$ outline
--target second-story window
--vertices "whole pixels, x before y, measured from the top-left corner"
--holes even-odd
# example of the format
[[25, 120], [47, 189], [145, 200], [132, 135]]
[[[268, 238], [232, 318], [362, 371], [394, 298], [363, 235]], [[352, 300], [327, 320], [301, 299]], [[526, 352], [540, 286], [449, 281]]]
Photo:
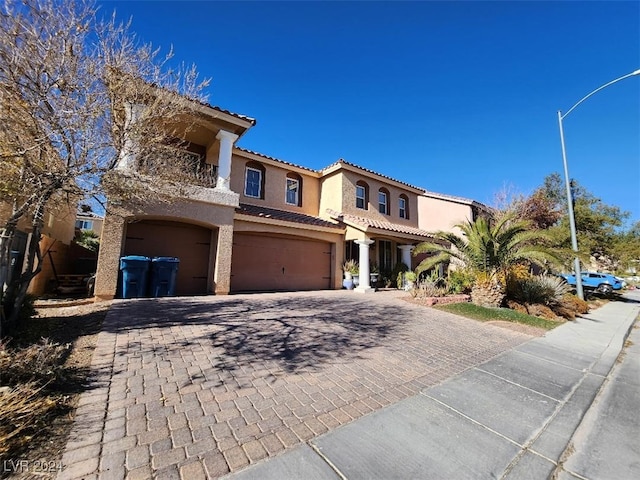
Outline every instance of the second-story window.
[[379, 212], [388, 216], [390, 212], [389, 205], [389, 192], [385, 189], [380, 189], [378, 193]]
[[292, 178], [286, 178], [286, 203], [292, 205], [299, 205], [299, 180]]
[[366, 210], [368, 203], [368, 185], [364, 182], [360, 181], [356, 183], [356, 206], [357, 208]]
[[405, 195], [401, 195], [398, 200], [399, 212], [399, 217], [404, 219], [408, 219], [409, 217], [407, 204], [408, 206], [408, 200], [406, 196]]
[[258, 169], [247, 167], [246, 169], [245, 194], [247, 197], [262, 198], [262, 171]]

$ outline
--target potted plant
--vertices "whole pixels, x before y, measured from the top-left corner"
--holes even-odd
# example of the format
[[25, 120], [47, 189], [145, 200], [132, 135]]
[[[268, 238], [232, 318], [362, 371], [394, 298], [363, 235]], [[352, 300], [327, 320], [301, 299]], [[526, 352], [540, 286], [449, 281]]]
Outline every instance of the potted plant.
[[374, 287], [377, 283], [379, 276], [379, 269], [377, 265], [378, 264], [372, 263], [370, 265], [370, 285]]
[[405, 290], [411, 290], [414, 288], [417, 277], [416, 273], [413, 271], [408, 271], [404, 274], [405, 286]]
[[[356, 280], [357, 276], [359, 272], [359, 267], [357, 261], [353, 260], [348, 260], [343, 263], [343, 270], [345, 278], [343, 282], [343, 286], [348, 289], [353, 289], [357, 285]], [[356, 278], [353, 277], [356, 276]]]

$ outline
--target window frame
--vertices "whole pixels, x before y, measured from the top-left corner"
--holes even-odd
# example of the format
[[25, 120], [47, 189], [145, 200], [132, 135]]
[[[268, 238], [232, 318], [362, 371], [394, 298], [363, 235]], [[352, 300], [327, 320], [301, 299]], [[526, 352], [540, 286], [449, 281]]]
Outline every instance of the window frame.
[[76, 222], [75, 228], [77, 228], [81, 230], [92, 230], [93, 228], [93, 221], [91, 220], [83, 220], [77, 219]]
[[[385, 189], [381, 188], [378, 192], [378, 209], [379, 213], [386, 215], [390, 215], [390, 197], [389, 192]], [[380, 201], [384, 198], [384, 202]]]
[[[368, 198], [369, 194], [369, 188], [367, 183], [361, 180], [355, 183], [356, 190], [355, 192], [356, 200], [355, 205], [357, 209], [368, 210], [368, 206], [369, 200]], [[358, 193], [361, 188], [364, 196], [359, 196]], [[359, 201], [362, 201], [362, 206], [359, 206]]]
[[[294, 178], [287, 176], [285, 183], [285, 203], [289, 205], [300, 206], [300, 179]], [[295, 201], [290, 203], [289, 199], [289, 194], [291, 191], [295, 191]], [[291, 190], [289, 187], [290, 182], [296, 184], [295, 190]]]
[[408, 200], [406, 196], [404, 195], [400, 195], [398, 199], [398, 210], [399, 216], [400, 218], [408, 220], [409, 219], [408, 210]]
[[[245, 182], [244, 195], [247, 197], [252, 198], [263, 199], [262, 195], [263, 171], [257, 168], [250, 166], [245, 166]], [[250, 194], [248, 191], [249, 181], [249, 172], [256, 172], [258, 175], [257, 190], [257, 195]]]

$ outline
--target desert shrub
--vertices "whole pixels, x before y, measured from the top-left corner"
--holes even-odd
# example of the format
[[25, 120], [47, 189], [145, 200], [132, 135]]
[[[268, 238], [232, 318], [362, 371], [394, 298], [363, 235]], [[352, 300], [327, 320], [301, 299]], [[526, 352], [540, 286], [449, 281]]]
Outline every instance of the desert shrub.
[[0, 368], [2, 384], [14, 386], [23, 383], [34, 382], [41, 386], [58, 379], [64, 371], [63, 360], [69, 349], [69, 345], [61, 345], [53, 343], [46, 339], [41, 339], [40, 343], [21, 348], [10, 349], [5, 342], [0, 344]]
[[562, 278], [546, 275], [541, 275], [517, 280], [512, 279], [508, 282], [507, 289], [507, 294], [510, 299], [515, 300], [520, 303], [529, 304], [539, 304], [549, 306], [561, 304], [563, 298], [571, 289]]
[[428, 278], [421, 280], [415, 288], [411, 290], [411, 295], [415, 298], [440, 297], [446, 296], [449, 290], [442, 283], [442, 279], [437, 277], [435, 278]]
[[539, 304], [532, 304], [527, 306], [527, 312], [529, 315], [550, 320], [557, 320], [557, 316], [551, 308], [545, 305]]
[[454, 294], [469, 293], [473, 286], [475, 279], [474, 275], [467, 270], [461, 269], [449, 271], [447, 282], [449, 292]]
[[581, 314], [588, 313], [589, 309], [588, 303], [585, 301], [572, 294], [565, 294], [559, 303], [551, 306], [554, 312], [558, 315], [568, 319], [572, 319]]
[[7, 458], [21, 448], [27, 446], [32, 437], [36, 433], [47, 424], [49, 413], [58, 407], [58, 402], [41, 394], [42, 387], [34, 383], [26, 383], [0, 392], [0, 458]]

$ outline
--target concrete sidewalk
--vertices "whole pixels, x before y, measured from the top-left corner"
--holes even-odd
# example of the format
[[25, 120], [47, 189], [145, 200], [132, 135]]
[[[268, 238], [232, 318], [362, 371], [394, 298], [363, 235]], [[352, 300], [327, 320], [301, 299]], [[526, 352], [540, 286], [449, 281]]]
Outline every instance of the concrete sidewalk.
[[283, 454], [226, 477], [233, 480], [283, 478], [325, 479], [394, 478], [462, 479], [467, 478], [537, 479], [553, 477], [561, 479], [640, 478], [638, 443], [640, 436], [640, 413], [637, 408], [640, 388], [640, 333], [634, 328], [628, 347], [619, 355], [640, 311], [640, 294], [627, 293], [627, 302], [610, 302], [592, 313], [557, 328], [541, 338], [535, 339], [446, 381], [314, 439]]

